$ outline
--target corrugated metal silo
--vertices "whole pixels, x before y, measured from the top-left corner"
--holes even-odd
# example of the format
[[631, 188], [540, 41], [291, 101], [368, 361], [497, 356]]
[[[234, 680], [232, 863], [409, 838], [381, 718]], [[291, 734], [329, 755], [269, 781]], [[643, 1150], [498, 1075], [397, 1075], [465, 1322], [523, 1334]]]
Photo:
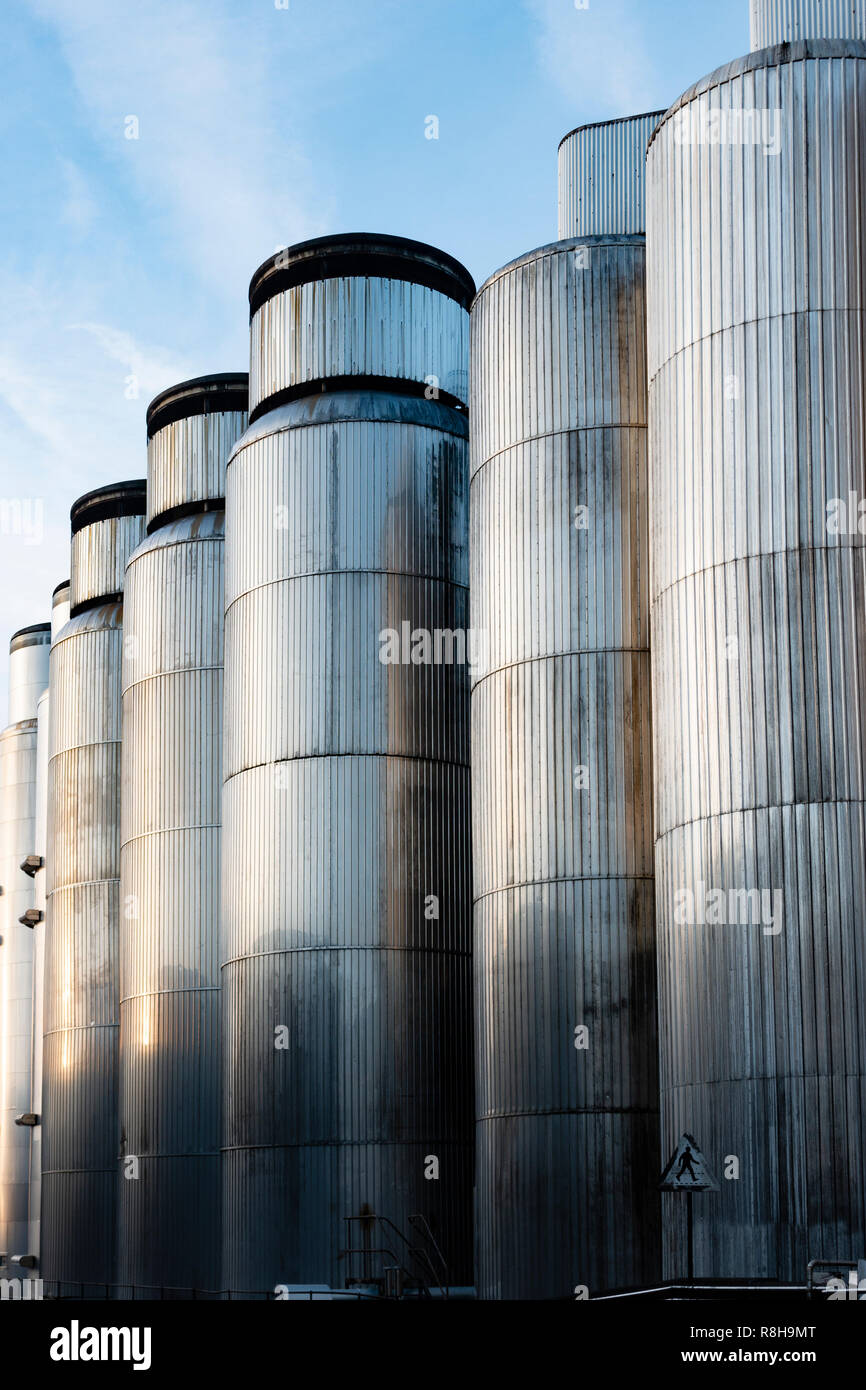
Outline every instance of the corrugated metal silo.
[[645, 159], [647, 144], [663, 112], [657, 111], [637, 116], [580, 126], [563, 137], [558, 149], [559, 239], [609, 234], [613, 225], [619, 234], [643, 237], [645, 229]]
[[[496, 273], [481, 289], [472, 311], [471, 460], [471, 587], [474, 626], [487, 637], [487, 668], [472, 681], [472, 734], [476, 1076], [476, 1278], [479, 1296], [489, 1298], [566, 1298], [580, 1285], [595, 1294], [656, 1279], [658, 1256], [658, 1110], [655, 988], [646, 449], [645, 260], [639, 166], [653, 117], [643, 116], [569, 136], [583, 185], [566, 194], [574, 236], [525, 255]], [[563, 178], [573, 180], [572, 160], [564, 161]]]
[[16, 1123], [21, 1116], [33, 1116], [32, 1022], [34, 949], [33, 918], [20, 920], [35, 911], [33, 878], [20, 867], [34, 849], [37, 765], [37, 704], [48, 678], [49, 624], [40, 624], [20, 630], [10, 640], [9, 725], [0, 735], [0, 990], [0, 1275], [5, 1278], [22, 1278], [22, 1269], [11, 1262], [35, 1253], [30, 1247], [30, 1168], [33, 1125]]
[[[824, 38], [756, 52], [698, 82], [666, 113], [648, 152], [648, 277], [652, 528], [653, 674], [663, 1139], [667, 1148], [687, 1129], [717, 1168], [722, 1190], [696, 1199], [695, 1269], [698, 1276], [758, 1276], [803, 1281], [809, 1258], [857, 1258], [866, 1247], [866, 1167], [863, 1162], [866, 1013], [866, 662], [865, 658], [866, 544], [859, 508], [866, 493], [863, 189], [866, 185], [866, 44]], [[667, 1273], [683, 1274], [687, 1253], [668, 1243]]]
[[72, 507], [71, 617], [54, 640], [51, 655], [48, 861], [43, 1064], [44, 1118], [42, 1204], [43, 1278], [83, 1285], [85, 1294], [113, 1281], [119, 1146], [117, 1071], [119, 992], [118, 951], [119, 924], [122, 593], [126, 560], [144, 534], [145, 482], [136, 480], [101, 488], [80, 498]]
[[[471, 1278], [471, 1069], [468, 686], [465, 664], [411, 664], [412, 633], [445, 633], [439, 655], [467, 625], [467, 446], [468, 306], [475, 288], [463, 266], [431, 247], [382, 235], [324, 238], [292, 248], [263, 265], [251, 281], [251, 425], [231, 457], [227, 485], [223, 1004], [225, 1037], [224, 1284], [239, 1289], [269, 1289], [280, 1283], [343, 1285], [397, 1263], [428, 1284]], [[349, 1245], [370, 1254], [339, 1258]]]
[[831, 39], [847, 39], [866, 40], [866, 0], [751, 0], [750, 7], [751, 33], [751, 49], [755, 51], [790, 41]]
[[247, 423], [247, 375], [220, 374], [184, 383], [161, 393], [148, 409], [148, 536], [127, 561], [124, 609], [121, 900], [120, 1105], [122, 1169], [118, 1242], [120, 1284], [210, 1291], [220, 1287], [220, 1018], [219, 892], [222, 777], [225, 474], [227, 458]]

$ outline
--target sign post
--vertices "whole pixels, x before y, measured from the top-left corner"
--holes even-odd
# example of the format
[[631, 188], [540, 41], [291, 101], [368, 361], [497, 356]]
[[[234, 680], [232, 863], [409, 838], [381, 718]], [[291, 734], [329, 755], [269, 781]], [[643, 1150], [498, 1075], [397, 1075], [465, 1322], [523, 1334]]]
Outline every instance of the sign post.
[[684, 1132], [663, 1172], [659, 1185], [659, 1191], [685, 1192], [687, 1199], [687, 1282], [694, 1283], [693, 1213], [693, 1197], [696, 1192], [719, 1190], [719, 1186], [712, 1174], [705, 1158], [692, 1135]]

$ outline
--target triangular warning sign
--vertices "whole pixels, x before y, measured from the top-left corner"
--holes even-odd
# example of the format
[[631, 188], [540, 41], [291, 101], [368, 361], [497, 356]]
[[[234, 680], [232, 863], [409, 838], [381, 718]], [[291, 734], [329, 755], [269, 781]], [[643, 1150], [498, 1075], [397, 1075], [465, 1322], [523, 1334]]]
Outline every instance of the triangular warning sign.
[[719, 1186], [712, 1174], [705, 1158], [693, 1137], [687, 1133], [683, 1133], [672, 1156], [663, 1172], [659, 1186], [661, 1191], [696, 1191], [719, 1190]]

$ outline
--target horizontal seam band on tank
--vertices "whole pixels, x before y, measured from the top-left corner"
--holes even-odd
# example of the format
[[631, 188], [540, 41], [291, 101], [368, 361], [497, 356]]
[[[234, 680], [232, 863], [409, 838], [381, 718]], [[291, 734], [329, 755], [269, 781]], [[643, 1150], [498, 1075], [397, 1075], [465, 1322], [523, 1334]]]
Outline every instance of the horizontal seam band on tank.
[[649, 645], [639, 648], [620, 646], [572, 649], [562, 652], [547, 653], [533, 657], [520, 658], [496, 667], [479, 677], [472, 687], [472, 694], [479, 690], [483, 683], [495, 676], [522, 666], [578, 657], [604, 655], [628, 655], [647, 656], [652, 653]]
[[400, 946], [389, 944], [367, 946], [355, 945], [287, 946], [266, 951], [253, 952], [228, 958], [219, 965], [221, 970], [236, 964], [279, 956], [306, 954], [322, 952], [388, 953], [429, 955], [472, 960], [472, 947], [463, 949], [437, 946]]
[[454, 768], [468, 773], [470, 769], [470, 761], [461, 761], [412, 753], [337, 751], [322, 753], [299, 754], [289, 757], [268, 759], [264, 761], [247, 765], [223, 777], [223, 786], [236, 777], [262, 769], [306, 762], [320, 762], [326, 760], [345, 761], [349, 759], [361, 759], [381, 761], [397, 761], [415, 763], [425, 763], [433, 767]]
[[714, 571], [730, 569], [735, 566], [749, 565], [754, 562], [786, 556], [826, 553], [839, 554], [850, 552], [855, 553], [863, 552], [866, 556], [866, 536], [861, 536], [858, 543], [854, 543], [853, 538], [846, 537], [843, 544], [797, 544], [779, 549], [759, 551], [714, 562], [691, 571], [679, 578], [673, 580], [664, 588], [650, 598], [650, 610], [651, 616], [657, 604], [673, 590], [683, 587], [692, 580], [706, 575]]
[[120, 884], [120, 879], [119, 875], [109, 877], [89, 880], [74, 881], [68, 884], [57, 885], [52, 887], [47, 896], [50, 897], [57, 893], [70, 891], [77, 888], [93, 886], [101, 886], [114, 883]]
[[451, 1135], [440, 1137], [434, 1134], [418, 1138], [387, 1138], [352, 1139], [331, 1137], [294, 1142], [275, 1141], [267, 1143], [244, 1143], [220, 1146], [220, 1154], [242, 1153], [252, 1150], [268, 1152], [278, 1150], [295, 1150], [313, 1148], [331, 1148], [336, 1149], [366, 1147], [419, 1147], [435, 1143], [446, 1149], [472, 1151], [472, 1138], [463, 1139], [455, 1138]]
[[210, 830], [222, 830], [222, 822], [215, 823], [202, 823], [173, 826], [165, 826], [152, 830], [137, 833], [121, 841], [121, 852], [126, 848], [143, 840], [163, 835], [185, 833], [189, 831]]
[[165, 996], [173, 996], [179, 994], [196, 994], [210, 992], [219, 994], [221, 990], [220, 985], [199, 985], [172, 989], [164, 989], [147, 991], [129, 995], [122, 995], [119, 1001], [120, 1005], [137, 1000]]
[[390, 579], [406, 579], [439, 585], [468, 592], [471, 585], [453, 579], [405, 571], [354, 567], [345, 569], [335, 569], [307, 571], [296, 575], [284, 576], [264, 581], [243, 590], [234, 596], [225, 609], [226, 617], [234, 605], [241, 599], [265, 589], [312, 578], [377, 575]]
[[[735, 322], [716, 329], [683, 345], [658, 365], [654, 374], [647, 377], [647, 384], [650, 389], [657, 379], [666, 368], [688, 353], [724, 335], [728, 335], [741, 328], [774, 323], [790, 319], [802, 318], [817, 315], [833, 315], [866, 314], [866, 303], [861, 306], [839, 306], [796, 309], [739, 320]], [[864, 46], [864, 59], [866, 59], [866, 46]]]
[[680, 830], [729, 817], [755, 814], [766, 811], [794, 809], [798, 807], [809, 808], [833, 807], [840, 805], [866, 807], [866, 798], [833, 796], [821, 801], [781, 801], [711, 812], [678, 822], [656, 834], [655, 843], [657, 847]]
[[[245, 451], [280, 434], [292, 434], [301, 429], [317, 429], [366, 424], [380, 426], [394, 426], [414, 430], [424, 430], [436, 434], [443, 434], [463, 440], [467, 440], [466, 430], [448, 429], [442, 424], [424, 423], [359, 416], [353, 416], [335, 420], [301, 421], [291, 424], [281, 424], [247, 441], [243, 435], [233, 449], [226, 464], [226, 469]], [[281, 406], [277, 404], [261, 414], [249, 429], [256, 428]], [[455, 407], [448, 407], [461, 419], [465, 421], [469, 419], [468, 407], [458, 411]], [[312, 391], [309, 395], [298, 399], [310, 399], [327, 398], [328, 393]], [[263, 397], [264, 403], [273, 397]], [[425, 399], [412, 396], [407, 399]], [[387, 395], [386, 390], [378, 394]]]
[[[224, 662], [214, 663], [214, 664], [183, 667], [168, 671], [156, 672], [142, 676], [122, 687], [121, 695], [124, 696], [130, 691], [141, 685], [158, 680], [162, 680], [185, 675], [195, 675], [203, 672], [216, 671], [222, 672], [224, 668]], [[134, 634], [127, 634], [134, 639]]]
[[854, 1072], [840, 1070], [831, 1072], [774, 1073], [767, 1075], [749, 1075], [692, 1082], [671, 1083], [660, 1088], [662, 1095], [675, 1091], [698, 1089], [704, 1090], [708, 1087], [746, 1083], [751, 1082], [775, 1084], [780, 1081], [796, 1081], [825, 1080], [841, 1082], [843, 1080], [862, 1080], [866, 1074], [865, 1070]]
[[119, 1029], [119, 1021], [114, 1021], [107, 1023], [70, 1024], [43, 1031], [43, 1038], [62, 1036], [76, 1032], [85, 1032], [90, 1033], [97, 1030]]
[[476, 1115], [475, 1124], [482, 1124], [500, 1120], [523, 1117], [541, 1119], [554, 1116], [617, 1114], [655, 1116], [660, 1114], [659, 1106], [602, 1106], [553, 1107], [535, 1110], [524, 1109], [514, 1110], [498, 1110]]
[[[120, 747], [122, 743], [122, 737], [110, 738], [99, 739], [77, 744], [62, 748], [50, 754], [49, 759], [49, 766], [58, 759], [62, 758], [71, 753], [90, 749], [108, 747]], [[60, 692], [65, 693], [66, 688]]]
[[219, 1148], [203, 1150], [199, 1149], [193, 1150], [183, 1150], [176, 1152], [146, 1151], [136, 1148], [120, 1156], [118, 1161], [122, 1162], [125, 1158], [133, 1157], [155, 1161], [161, 1159], [219, 1159], [221, 1151]]
[[614, 422], [609, 424], [591, 425], [576, 425], [530, 435], [503, 446], [482, 460], [473, 471], [470, 459], [470, 484], [488, 464], [505, 454], [538, 442], [567, 435], [576, 435], [603, 431], [614, 432], [635, 431], [647, 433], [648, 423], [637, 424]]
[[[78, 1175], [91, 1175], [96, 1176], [107, 1175], [113, 1177], [117, 1177], [117, 1170], [116, 1166], [108, 1168], [98, 1167], [90, 1165], [71, 1168], [42, 1168], [43, 1176]], [[104, 1280], [81, 1280], [77, 1278], [73, 1280], [62, 1280], [49, 1282], [72, 1283], [78, 1285], [82, 1283], [97, 1286], [104, 1286]], [[117, 1163], [121, 1161], [118, 1157]]]
[[520, 890], [561, 884], [566, 885], [579, 883], [612, 882], [653, 882], [657, 876], [654, 872], [644, 874], [621, 872], [622, 873], [574, 875], [556, 877], [546, 877], [506, 884], [483, 891], [473, 896], [473, 906], [493, 896]]

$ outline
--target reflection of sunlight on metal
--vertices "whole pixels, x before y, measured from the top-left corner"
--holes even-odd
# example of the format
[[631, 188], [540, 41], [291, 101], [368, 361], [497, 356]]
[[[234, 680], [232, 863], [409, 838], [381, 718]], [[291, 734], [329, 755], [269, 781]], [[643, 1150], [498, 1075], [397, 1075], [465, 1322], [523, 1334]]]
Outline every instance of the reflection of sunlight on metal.
[[[225, 1196], [224, 1280], [233, 1287], [342, 1281], [339, 1218], [367, 1209], [406, 1229], [410, 1213], [424, 1212], [455, 1276], [468, 1283], [471, 1269], [471, 1072], [470, 1067], [468, 694], [465, 664], [381, 662], [382, 631], [465, 632], [467, 624], [467, 309], [475, 288], [464, 268], [436, 248], [373, 234], [330, 238], [298, 246], [256, 272], [251, 287], [251, 423], [228, 468], [224, 838]], [[273, 1040], [280, 1023], [289, 1027], [289, 1045], [277, 1052]], [[382, 1254], [371, 1254], [370, 1277], [383, 1281]], [[257, 884], [256, 913], [249, 908], [249, 883]]]
[[128, 1153], [140, 1156], [146, 1180], [120, 1184], [117, 1276], [123, 1284], [207, 1287], [220, 1265], [220, 1019], [219, 931], [226, 463], [247, 422], [247, 376], [221, 372], [163, 390], [148, 407], [148, 535], [128, 559], [124, 600], [124, 658], [122, 684], [124, 777], [121, 798], [120, 898], [129, 908], [120, 923], [120, 1127]]
[[43, 1093], [42, 1272], [49, 1278], [72, 1276], [104, 1284], [113, 1276], [117, 1161], [117, 1073], [120, 783], [122, 596], [126, 560], [143, 535], [145, 492], [142, 481], [118, 483], [84, 495], [71, 508], [72, 562], [69, 621], [55, 634], [50, 663], [50, 710], [49, 809], [43, 1029]]

